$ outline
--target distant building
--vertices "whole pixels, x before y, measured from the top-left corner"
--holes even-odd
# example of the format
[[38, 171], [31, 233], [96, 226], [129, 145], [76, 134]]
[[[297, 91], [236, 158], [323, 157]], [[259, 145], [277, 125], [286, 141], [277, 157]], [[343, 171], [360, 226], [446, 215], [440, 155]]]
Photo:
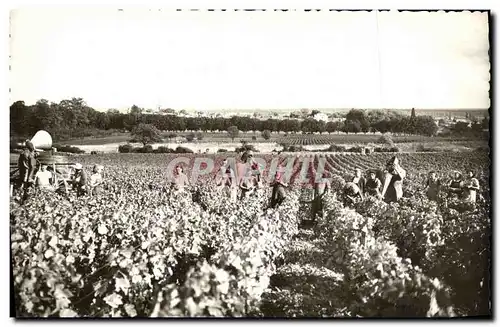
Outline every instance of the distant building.
[[328, 115], [327, 115], [323, 113], [318, 113], [314, 115], [313, 118], [314, 119], [318, 121], [322, 121], [327, 122], [329, 121]]

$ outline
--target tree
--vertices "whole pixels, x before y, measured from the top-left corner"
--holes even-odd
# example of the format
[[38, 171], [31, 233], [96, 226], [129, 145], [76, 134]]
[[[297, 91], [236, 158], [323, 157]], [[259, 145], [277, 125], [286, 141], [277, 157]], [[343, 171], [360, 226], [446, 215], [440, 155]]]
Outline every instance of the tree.
[[346, 120], [345, 123], [343, 131], [347, 133], [354, 133], [356, 134], [362, 131], [360, 122], [356, 120]]
[[347, 114], [345, 118], [346, 121], [357, 121], [361, 124], [362, 122], [367, 120], [364, 110], [355, 109], [351, 109]]
[[136, 116], [140, 116], [141, 115], [143, 110], [141, 108], [134, 104], [130, 109], [130, 112], [129, 113]]
[[314, 117], [316, 115], [320, 113], [320, 111], [316, 109], [314, 109], [313, 111], [312, 109], [310, 116]]
[[415, 121], [414, 130], [415, 128], [415, 133], [422, 135], [430, 136], [434, 136], [437, 132], [438, 131], [438, 127], [433, 117], [431, 116], [418, 116]]
[[411, 113], [411, 117], [413, 120], [416, 116], [415, 112], [415, 108], [412, 108]]
[[133, 138], [130, 142], [141, 142], [144, 146], [150, 143], [157, 142], [161, 142], [162, 140], [160, 136], [160, 132], [153, 124], [147, 124], [141, 123], [133, 129], [131, 134]]
[[390, 131], [390, 121], [385, 119], [383, 120], [381, 120], [375, 123], [373, 126], [376, 130], [382, 133], [386, 133]]
[[468, 123], [462, 122], [458, 122], [452, 126], [452, 131], [457, 134], [462, 135], [466, 134], [471, 131], [470, 130]]
[[32, 112], [31, 108], [25, 105], [24, 101], [15, 101], [10, 107], [10, 125], [11, 133], [14, 134], [26, 136], [30, 135], [29, 124], [31, 117], [30, 117]]
[[271, 131], [269, 130], [264, 130], [261, 135], [265, 140], [269, 140], [271, 137]]
[[236, 126], [232, 125], [227, 130], [228, 133], [232, 140], [233, 141], [238, 136], [239, 132], [238, 128]]
[[326, 122], [324, 121], [317, 121], [317, 122], [315, 126], [315, 132], [319, 132], [321, 134], [325, 132], [326, 130]]
[[326, 123], [326, 132], [331, 133], [335, 132], [338, 128], [338, 124], [337, 122], [329, 121], [330, 122]]
[[301, 130], [306, 133], [311, 133], [317, 130], [317, 121], [311, 118], [310, 118], [303, 120], [301, 123]]
[[194, 133], [190, 133], [185, 136], [185, 137], [188, 142], [192, 142], [195, 138], [195, 134]]
[[489, 117], [485, 117], [482, 121], [481, 123], [482, 127], [482, 128], [486, 130], [487, 129], [489, 130], [490, 121]]
[[356, 133], [361, 132], [361, 131], [365, 133], [369, 131], [370, 125], [364, 110], [352, 109], [347, 113], [345, 121], [347, 131], [350, 132]]

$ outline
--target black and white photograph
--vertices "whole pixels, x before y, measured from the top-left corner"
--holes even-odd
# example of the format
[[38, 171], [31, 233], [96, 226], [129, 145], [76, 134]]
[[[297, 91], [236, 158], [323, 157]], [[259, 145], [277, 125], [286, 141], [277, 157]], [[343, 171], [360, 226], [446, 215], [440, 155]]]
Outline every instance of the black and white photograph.
[[234, 9], [176, 9], [152, 7], [57, 7], [20, 7], [10, 11], [9, 49], [10, 181], [9, 193], [10, 311], [11, 318], [130, 318], [358, 319], [363, 318], [492, 318], [492, 95], [492, 12], [488, 10], [438, 10]]

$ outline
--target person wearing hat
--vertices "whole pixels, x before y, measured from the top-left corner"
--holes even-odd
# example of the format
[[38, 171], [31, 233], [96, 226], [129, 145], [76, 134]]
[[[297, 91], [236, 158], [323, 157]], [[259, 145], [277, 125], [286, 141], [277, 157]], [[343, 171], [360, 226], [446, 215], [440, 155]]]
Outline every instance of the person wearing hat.
[[284, 174], [285, 170], [281, 163], [279, 164], [273, 180], [271, 184], [272, 188], [272, 193], [270, 203], [270, 208], [274, 208], [278, 206], [284, 201], [285, 197], [285, 189], [288, 185], [284, 180]]
[[363, 193], [367, 196], [374, 196], [380, 198], [382, 197], [381, 194], [382, 183], [379, 178], [377, 178], [375, 170], [370, 170], [369, 173], [367, 181], [366, 179], [365, 188], [365, 193]]
[[25, 147], [23, 151], [20, 155], [18, 159], [19, 177], [18, 184], [18, 188], [22, 190], [28, 188], [33, 184], [34, 178], [34, 173], [37, 165], [35, 147], [31, 141], [27, 140], [25, 144]]
[[449, 182], [448, 187], [448, 197], [451, 198], [461, 198], [463, 194], [463, 180], [461, 172], [457, 171], [455, 171], [452, 180]]
[[[240, 186], [242, 182], [244, 183], [243, 179], [247, 178], [252, 185], [256, 186], [260, 186], [260, 169], [259, 165], [253, 156], [253, 150], [247, 150], [242, 154], [241, 159], [242, 163], [238, 164], [237, 175], [237, 181]], [[247, 177], [249, 172], [250, 172], [251, 177]]]
[[72, 177], [71, 183], [74, 190], [76, 190], [77, 196], [79, 196], [83, 195], [87, 193], [88, 179], [87, 174], [83, 167], [80, 163], [76, 163], [73, 168], [74, 169], [74, 173]]
[[477, 195], [478, 190], [479, 191], [480, 187], [479, 182], [477, 178], [475, 178], [475, 175], [473, 171], [469, 170], [467, 173], [467, 179], [464, 183], [464, 187], [463, 185], [465, 196], [467, 201], [469, 201], [473, 203], [476, 203]]
[[329, 179], [329, 175], [327, 171], [322, 172], [322, 179], [318, 181], [315, 181], [314, 186], [314, 196], [312, 205], [313, 213], [313, 219], [314, 221], [317, 215], [322, 215], [323, 211], [324, 201], [324, 197], [331, 189], [331, 184]]
[[435, 171], [431, 171], [427, 180], [426, 185], [424, 190], [426, 191], [427, 196], [430, 201], [436, 201], [438, 200], [438, 196], [441, 188], [441, 181], [437, 176], [437, 175]]
[[386, 174], [384, 184], [384, 188], [381, 195], [385, 202], [389, 203], [393, 202], [397, 202], [402, 196], [403, 192], [402, 188], [403, 182], [406, 176], [406, 171], [400, 166], [400, 162], [398, 158], [394, 156], [387, 162], [386, 169]]
[[19, 156], [19, 158], [17, 161], [17, 165], [19, 169], [19, 179], [20, 177], [19, 183], [20, 188], [22, 188], [29, 185], [32, 181], [36, 166], [35, 149], [34, 145], [30, 141], [26, 141], [26, 144], [24, 149]]

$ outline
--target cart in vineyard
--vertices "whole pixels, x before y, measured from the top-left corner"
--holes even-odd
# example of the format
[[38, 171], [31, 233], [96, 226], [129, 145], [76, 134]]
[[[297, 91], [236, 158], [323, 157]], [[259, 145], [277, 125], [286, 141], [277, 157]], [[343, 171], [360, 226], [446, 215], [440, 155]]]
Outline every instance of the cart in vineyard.
[[[71, 174], [71, 168], [75, 163], [70, 162], [66, 156], [57, 154], [57, 149], [52, 147], [52, 139], [49, 133], [45, 131], [38, 131], [31, 140], [36, 150], [37, 154], [36, 158], [37, 164], [35, 171], [35, 174], [42, 165], [47, 165], [47, 170], [51, 172], [53, 177], [51, 181], [54, 190], [58, 190], [67, 191], [69, 187], [67, 182], [70, 178]], [[19, 177], [19, 170], [17, 160], [17, 156], [15, 160], [11, 156], [10, 167], [10, 195], [13, 196], [14, 188]]]

